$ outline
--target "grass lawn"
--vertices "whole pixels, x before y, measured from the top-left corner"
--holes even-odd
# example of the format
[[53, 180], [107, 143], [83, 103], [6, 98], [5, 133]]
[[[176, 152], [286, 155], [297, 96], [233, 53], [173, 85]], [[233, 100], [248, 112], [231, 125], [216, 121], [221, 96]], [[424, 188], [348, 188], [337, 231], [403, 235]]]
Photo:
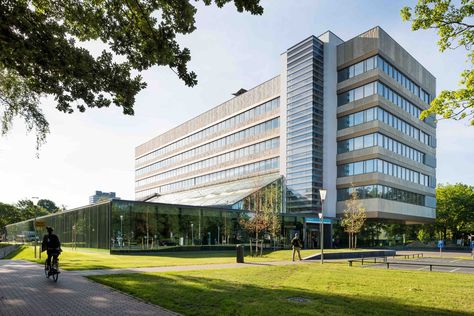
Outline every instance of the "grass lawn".
[[232, 270], [228, 269], [199, 271], [94, 276], [89, 278], [168, 309], [187, 315], [352, 315], [474, 315], [474, 302], [471, 295], [474, 282], [474, 275], [433, 272], [370, 269], [356, 267], [348, 268], [346, 263], [331, 263], [322, 265], [311, 264], [280, 266], [266, 266]]
[[[230, 263], [235, 263], [235, 251], [204, 252], [179, 252], [154, 255], [111, 255], [105, 251], [97, 251], [93, 249], [83, 249], [73, 250], [69, 248], [64, 248], [60, 258], [60, 263], [61, 269], [70, 270], [104, 269], [115, 268], [149, 267], [187, 265]], [[263, 257], [254, 257], [246, 256], [245, 261], [250, 262], [279, 261], [291, 259], [291, 250], [280, 250], [265, 254]], [[42, 252], [42, 259], [34, 259], [34, 248], [25, 246], [5, 259], [11, 259], [26, 260], [34, 262], [43, 263], [45, 259], [46, 254]], [[311, 255], [316, 253], [316, 250], [301, 250], [302, 257]]]
[[[61, 269], [70, 270], [104, 269], [121, 268], [148, 267], [188, 265], [231, 263], [235, 263], [235, 251], [195, 252], [184, 252], [164, 253], [156, 255], [110, 255], [107, 250], [97, 249], [84, 249], [78, 248], [75, 251], [70, 248], [63, 248], [63, 252], [60, 257], [60, 263]], [[282, 261], [291, 260], [292, 250], [279, 250], [266, 253], [261, 257], [254, 257], [246, 256], [244, 261], [249, 262]], [[43, 263], [46, 257], [46, 253], [42, 253], [42, 259], [34, 259], [34, 252], [33, 247], [24, 246], [17, 251], [5, 259], [11, 259], [26, 260], [34, 262]], [[311, 249], [301, 251], [302, 258], [320, 252], [317, 250]], [[329, 252], [349, 251], [345, 249], [332, 249], [324, 251]]]

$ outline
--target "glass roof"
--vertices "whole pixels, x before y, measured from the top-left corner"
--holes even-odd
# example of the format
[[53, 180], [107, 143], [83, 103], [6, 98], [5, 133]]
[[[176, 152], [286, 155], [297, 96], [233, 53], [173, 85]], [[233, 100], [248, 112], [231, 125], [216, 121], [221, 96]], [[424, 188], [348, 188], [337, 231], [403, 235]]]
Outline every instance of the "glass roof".
[[280, 174], [271, 174], [261, 176], [208, 186], [200, 188], [162, 195], [152, 199], [148, 202], [175, 204], [205, 206], [232, 205], [254, 192], [280, 178]]

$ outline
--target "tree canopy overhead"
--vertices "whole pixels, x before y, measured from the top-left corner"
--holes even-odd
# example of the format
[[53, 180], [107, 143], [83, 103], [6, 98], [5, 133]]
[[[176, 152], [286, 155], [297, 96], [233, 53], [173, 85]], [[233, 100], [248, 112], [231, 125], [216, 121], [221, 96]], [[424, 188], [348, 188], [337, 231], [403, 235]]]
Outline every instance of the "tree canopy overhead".
[[[15, 117], [20, 117], [25, 121], [28, 131], [35, 130], [37, 138], [37, 148], [44, 142], [50, 127], [40, 107], [39, 100], [42, 95], [54, 96], [57, 110], [70, 114], [76, 109], [83, 113], [88, 108], [103, 108], [113, 104], [121, 108], [124, 114], [133, 115], [136, 94], [147, 86], [140, 75], [132, 75], [132, 71], [141, 72], [153, 66], [169, 66], [185, 84], [191, 87], [197, 84], [197, 75], [186, 67], [191, 58], [189, 49], [180, 47], [176, 39], [177, 34], [189, 34], [195, 30], [195, 15], [197, 10], [190, 0], [175, 1], [157, 0], [5, 0], [0, 2], [0, 97], [2, 135], [7, 133]], [[201, 0], [207, 6], [214, 4], [220, 8], [230, 2], [234, 3], [238, 12], [248, 11], [252, 14], [263, 14], [263, 9], [259, 4], [260, 0]], [[99, 39], [108, 47], [97, 58], [77, 43]], [[113, 55], [124, 56], [126, 61], [118, 62], [114, 60]]]
[[447, 119], [453, 119], [457, 120], [468, 119], [471, 125], [474, 125], [474, 52], [471, 50], [474, 43], [474, 23], [473, 19], [474, 11], [474, 0], [461, 0], [453, 4], [451, 0], [419, 0], [414, 8], [404, 7], [401, 11], [401, 15], [404, 21], [412, 21], [412, 30], [427, 29], [436, 29], [439, 37], [438, 44], [440, 51], [443, 52], [448, 49], [455, 49], [459, 47], [465, 48], [467, 52], [467, 69], [461, 73], [461, 79], [459, 83], [459, 89], [451, 91], [449, 90], [443, 90], [432, 102], [430, 108], [422, 113], [421, 118], [425, 118], [432, 114], [437, 114]]

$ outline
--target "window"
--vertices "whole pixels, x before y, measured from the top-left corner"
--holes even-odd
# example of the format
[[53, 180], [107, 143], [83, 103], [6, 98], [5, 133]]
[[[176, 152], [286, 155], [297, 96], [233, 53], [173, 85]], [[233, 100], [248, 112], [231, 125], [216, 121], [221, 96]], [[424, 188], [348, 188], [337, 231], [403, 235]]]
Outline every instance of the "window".
[[354, 90], [354, 100], [356, 100], [360, 99], [364, 97], [364, 87], [359, 87]]
[[368, 134], [370, 135], [365, 135], [364, 138], [364, 148], [370, 147], [374, 146], [374, 140], [373, 142], [374, 137], [373, 137], [374, 135], [372, 134]]
[[364, 112], [359, 112], [354, 114], [354, 123], [351, 125], [358, 125], [364, 123]]
[[358, 138], [354, 138], [354, 150], [362, 149], [364, 147], [363, 138], [364, 137], [356, 137]]

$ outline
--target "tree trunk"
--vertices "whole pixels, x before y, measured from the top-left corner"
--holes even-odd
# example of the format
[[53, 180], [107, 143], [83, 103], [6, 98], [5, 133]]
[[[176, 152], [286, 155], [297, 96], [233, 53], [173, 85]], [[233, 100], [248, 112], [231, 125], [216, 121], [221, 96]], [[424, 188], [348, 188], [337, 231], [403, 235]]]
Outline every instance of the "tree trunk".
[[354, 234], [354, 236], [355, 242], [354, 240], [355, 244], [354, 249], [357, 249], [357, 234]]
[[252, 249], [252, 242], [250, 237], [249, 239], [249, 241], [250, 245], [249, 243], [250, 247], [250, 256], [253, 256]]
[[255, 250], [255, 256], [258, 257], [258, 232], [256, 229], [256, 235]]

